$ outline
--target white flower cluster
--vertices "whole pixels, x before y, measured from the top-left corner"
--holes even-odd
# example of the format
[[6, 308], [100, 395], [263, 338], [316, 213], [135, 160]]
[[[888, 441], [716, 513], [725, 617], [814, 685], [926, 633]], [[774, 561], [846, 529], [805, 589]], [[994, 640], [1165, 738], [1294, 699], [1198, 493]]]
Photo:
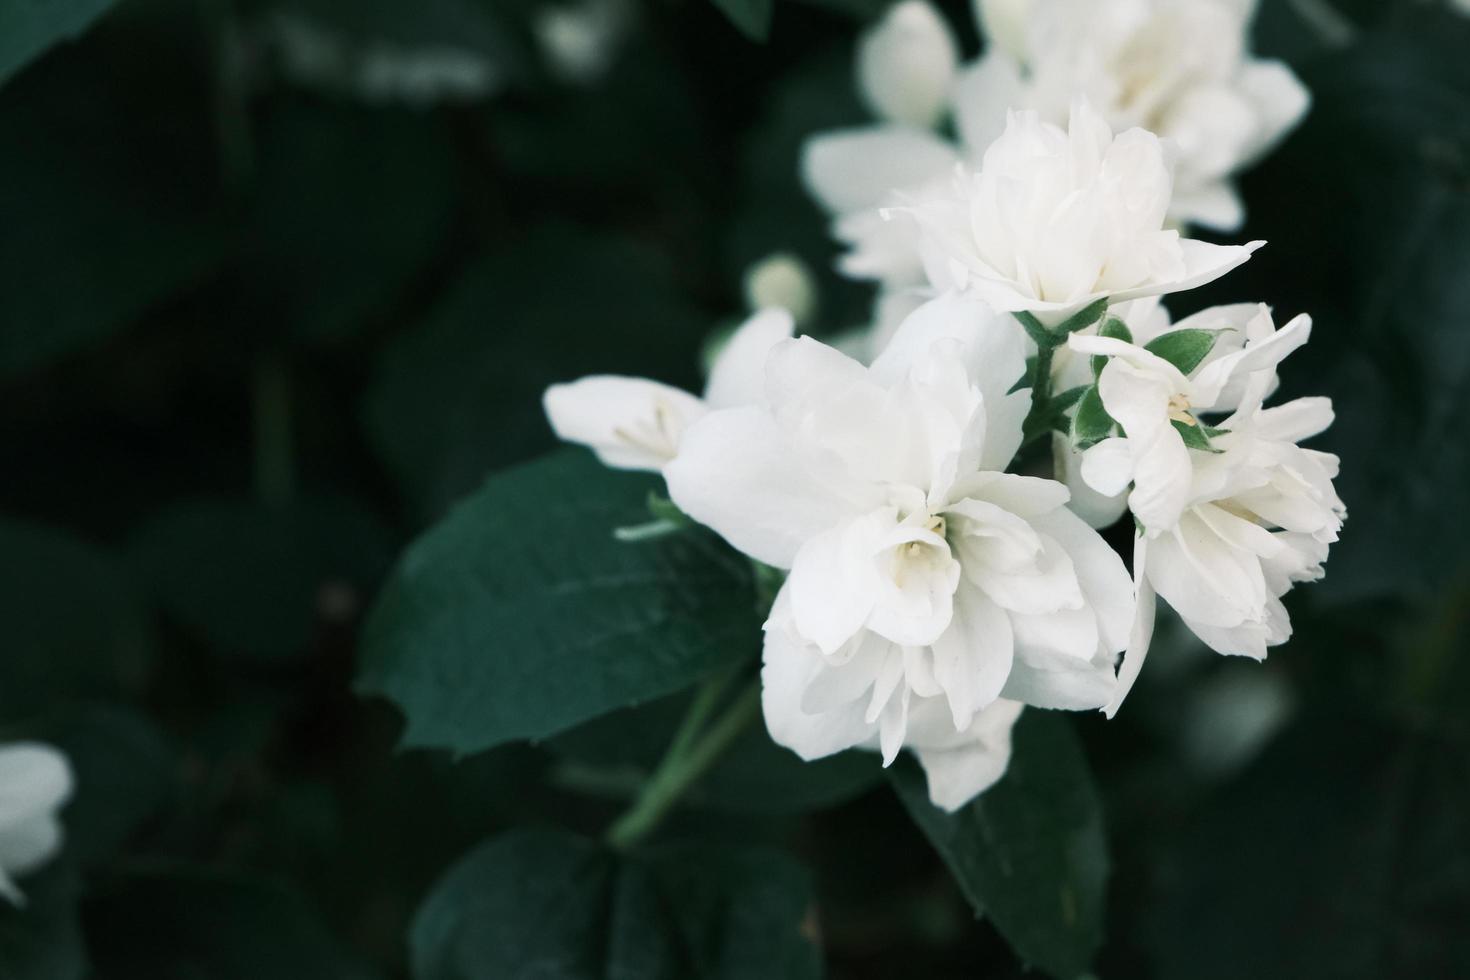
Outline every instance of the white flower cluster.
[[[1115, 131], [1137, 127], [1167, 140], [1174, 158], [1173, 195], [1162, 205], [1172, 226], [1201, 225], [1223, 232], [1238, 229], [1245, 215], [1230, 178], [1264, 154], [1298, 122], [1308, 107], [1309, 95], [1285, 64], [1250, 57], [1246, 38], [1255, 3], [1242, 0], [975, 0], [976, 19], [988, 41], [984, 55], [962, 66], [951, 30], [926, 0], [902, 0], [860, 41], [857, 58], [858, 89], [878, 120], [870, 126], [818, 134], [807, 142], [801, 169], [810, 192], [834, 216], [833, 233], [849, 249], [839, 264], [845, 275], [881, 284], [875, 319], [878, 347], [917, 302], [925, 277], [909, 225], [884, 221], [880, 209], [898, 201], [917, 202], [948, 193], [956, 164], [976, 166], [1007, 124], [1009, 110], [1030, 110], [1043, 122], [1066, 124], [1074, 99], [1085, 98]], [[1020, 145], [1010, 168], [996, 169], [1001, 183], [1029, 158], [1031, 149]], [[1005, 203], [1014, 220], [1026, 219], [1024, 202]], [[956, 140], [944, 136], [940, 126], [951, 119]]]
[[[1222, 653], [1259, 657], [1291, 632], [1281, 597], [1293, 583], [1317, 578], [1345, 514], [1332, 486], [1337, 459], [1296, 445], [1332, 421], [1325, 399], [1302, 399], [1266, 409], [1280, 360], [1308, 338], [1306, 316], [1277, 331], [1265, 306], [1222, 306], [1171, 325], [1157, 297], [1213, 280], [1248, 259], [1255, 246], [1216, 246], [1186, 239], [1166, 226], [1173, 184], [1165, 146], [1139, 128], [1115, 136], [1103, 118], [1079, 102], [1066, 131], [1028, 111], [1013, 112], [978, 169], [951, 176], [949, 190], [892, 211], [891, 222], [907, 226], [908, 260], [925, 271], [934, 296], [909, 314], [870, 366], [794, 331], [786, 311], [759, 312], [735, 333], [715, 363], [703, 398], [639, 378], [594, 377], [548, 390], [545, 408], [560, 437], [592, 446], [608, 465], [661, 471], [673, 503], [755, 561], [787, 573], [764, 629], [763, 705], [771, 737], [810, 760], [858, 745], [878, 749], [887, 765], [905, 747], [923, 764], [935, 804], [958, 808], [1000, 778], [1009, 759], [1010, 730], [1022, 707], [1117, 710], [1138, 672], [1151, 638], [1156, 595], [1161, 595], [1203, 641]], [[1095, 529], [1118, 519], [1126, 507], [1138, 525], [1132, 572]], [[1056, 480], [1018, 473], [1030, 447], [1055, 453]], [[893, 103], [891, 111], [918, 114], [917, 103]]]

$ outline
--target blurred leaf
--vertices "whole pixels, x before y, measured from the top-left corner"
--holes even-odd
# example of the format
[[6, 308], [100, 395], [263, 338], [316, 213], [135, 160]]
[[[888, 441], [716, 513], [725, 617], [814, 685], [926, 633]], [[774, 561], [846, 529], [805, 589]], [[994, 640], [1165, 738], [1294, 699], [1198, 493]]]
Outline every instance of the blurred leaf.
[[1108, 861], [1101, 806], [1085, 759], [1069, 723], [1055, 713], [1033, 710], [1025, 712], [1014, 731], [1014, 748], [1009, 767], [1001, 781], [958, 812], [950, 815], [930, 804], [923, 772], [910, 760], [889, 770], [900, 800], [947, 864], [977, 914], [985, 916], [1008, 941], [1022, 961], [1061, 979], [1084, 976], [1101, 941]]
[[[1271, 245], [1234, 286], [1246, 295], [1269, 297], [1279, 311], [1311, 311], [1318, 325], [1314, 341], [1283, 365], [1281, 401], [1294, 394], [1332, 395], [1338, 419], [1317, 446], [1343, 457], [1338, 490], [1354, 516], [1332, 556], [1321, 592], [1341, 600], [1380, 595], [1423, 597], [1465, 565], [1464, 549], [1443, 530], [1443, 502], [1460, 497], [1470, 475], [1470, 446], [1459, 436], [1470, 391], [1470, 204], [1470, 77], [1463, 55], [1470, 46], [1470, 18], [1418, 4], [1379, 30], [1359, 32], [1352, 45], [1314, 63], [1305, 78], [1315, 103], [1302, 129], [1245, 183], [1252, 224], [1243, 237], [1270, 239]], [[1352, 165], [1326, 166], [1324, 162], [1351, 147]]]
[[692, 383], [703, 326], [674, 291], [671, 267], [664, 257], [635, 244], [559, 226], [547, 226], [524, 240], [475, 262], [419, 328], [400, 337], [384, 351], [367, 397], [366, 421], [373, 444], [422, 514], [435, 517], [454, 499], [478, 486], [490, 469], [532, 457], [552, 443], [539, 401], [546, 385], [591, 373], [628, 373], [676, 383]]
[[774, 0], [712, 0], [715, 6], [723, 12], [738, 29], [753, 41], [764, 42], [768, 36], [773, 12]]
[[209, 499], [173, 504], [136, 531], [130, 546], [131, 560], [164, 608], [173, 616], [206, 638], [218, 652], [261, 659], [287, 658], [304, 651], [325, 608], [342, 601], [353, 607], [372, 591], [392, 561], [393, 536], [374, 515], [349, 499], [332, 497], [299, 499], [279, 508], [248, 499]]
[[90, 975], [85, 945], [76, 911], [77, 885], [75, 871], [65, 863], [53, 862], [49, 867], [21, 879], [20, 886], [27, 897], [24, 907], [15, 907], [8, 900], [0, 901], [0, 976], [8, 980], [82, 980]]
[[264, 879], [189, 869], [138, 871], [109, 878], [91, 891], [84, 908], [84, 920], [97, 976], [106, 980], [153, 980], [196, 977], [217, 980], [362, 980], [370, 975], [349, 963], [297, 893]]
[[162, 732], [143, 715], [124, 708], [91, 706], [50, 719], [34, 733], [65, 753], [75, 772], [76, 792], [63, 812], [66, 858], [88, 865], [113, 856], [125, 845], [138, 828], [166, 804], [175, 786], [176, 754]]
[[651, 980], [746, 980], [802, 980], [821, 976], [819, 953], [808, 933], [812, 886], [805, 871], [778, 853], [746, 846], [688, 844], [663, 848], [620, 859], [583, 839], [557, 832], [521, 830], [496, 839], [468, 854], [436, 885], [417, 915], [411, 938], [414, 980], [468, 980], [472, 978], [547, 976], [575, 980], [622, 976]]
[[0, 84], [5, 81], [32, 60], [54, 45], [79, 35], [115, 4], [117, 0], [0, 0]]
[[406, 110], [371, 109], [301, 102], [287, 104], [269, 116], [257, 135], [258, 167], [242, 272], [253, 288], [263, 291], [271, 323], [282, 317], [294, 335], [315, 342], [338, 340], [390, 307], [433, 257], [446, 236], [454, 206], [454, 151], [439, 118]]
[[756, 655], [759, 622], [746, 563], [702, 531], [639, 543], [619, 543], [612, 530], [645, 519], [649, 479], [606, 469], [584, 450], [567, 450], [496, 475], [409, 548], [379, 599], [367, 625], [359, 689], [391, 698], [407, 715], [404, 744], [472, 753], [512, 739], [545, 737], [592, 717], [677, 690], [723, 663]]
[[[217, 222], [211, 121], [206, 114], [208, 85], [197, 67], [151, 35], [131, 30], [89, 39], [87, 44], [52, 57], [0, 92], [0, 142], [8, 148], [0, 158], [0, 375], [22, 372], [95, 343], [130, 325], [154, 303], [199, 278], [223, 257], [223, 239]], [[20, 4], [35, 11], [85, 6], [70, 2]], [[6, 26], [0, 22], [0, 47], [10, 40]]]
[[1160, 897], [1153, 936], [1162, 977], [1201, 980], [1267, 975], [1348, 980], [1388, 977], [1452, 977], [1470, 961], [1470, 857], [1464, 843], [1470, 831], [1470, 759], [1462, 745], [1423, 732], [1395, 730], [1366, 717], [1305, 716], [1265, 750], [1256, 764], [1203, 805], [1196, 820], [1181, 829], [1182, 850]]
[[62, 532], [0, 520], [0, 621], [5, 624], [6, 637], [0, 661], [0, 720], [13, 721], [69, 699], [128, 693], [139, 687], [153, 652], [153, 640], [145, 614], [119, 566], [109, 557]]

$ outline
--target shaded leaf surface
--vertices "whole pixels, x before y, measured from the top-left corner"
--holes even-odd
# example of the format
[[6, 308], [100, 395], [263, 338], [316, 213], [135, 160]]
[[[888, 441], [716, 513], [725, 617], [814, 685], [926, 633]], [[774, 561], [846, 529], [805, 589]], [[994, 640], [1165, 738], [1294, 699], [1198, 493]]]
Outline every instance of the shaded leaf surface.
[[892, 781], [905, 807], [946, 863], [976, 912], [989, 919], [1022, 959], [1056, 977], [1071, 978], [1085, 975], [1102, 938], [1105, 886], [1109, 866], [1101, 807], [1086, 762], [1068, 722], [1056, 714], [1032, 709], [1025, 713], [1015, 729], [1013, 758], [1003, 779], [965, 808], [949, 815], [929, 803], [923, 772], [908, 760], [890, 768]]
[[434, 888], [416, 917], [411, 937], [414, 980], [466, 980], [532, 976], [565, 980], [623, 977], [645, 980], [801, 980], [820, 976], [819, 952], [804, 929], [811, 901], [811, 884], [805, 871], [778, 853], [747, 846], [678, 845], [618, 859], [585, 839], [559, 832], [520, 830], [486, 843], [458, 862]]
[[760, 624], [746, 563], [702, 531], [632, 544], [615, 540], [613, 529], [646, 520], [649, 478], [607, 470], [586, 451], [568, 449], [497, 475], [408, 549], [368, 621], [359, 690], [387, 696], [406, 714], [405, 744], [473, 752], [513, 739], [545, 737], [606, 712], [678, 690], [722, 663], [756, 654]]

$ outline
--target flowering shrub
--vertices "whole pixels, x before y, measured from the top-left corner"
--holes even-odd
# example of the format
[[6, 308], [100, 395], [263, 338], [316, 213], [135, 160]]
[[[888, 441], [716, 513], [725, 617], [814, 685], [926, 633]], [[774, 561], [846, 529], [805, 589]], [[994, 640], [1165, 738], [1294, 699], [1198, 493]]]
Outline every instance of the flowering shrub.
[[1470, 959], [1470, 785], [1461, 417], [1470, 394], [1470, 21], [1451, 0], [1106, 0], [712, 0], [671, 5], [619, 0], [265, 0], [0, 3], [0, 132], [4, 132], [0, 382], [9, 390], [0, 546], [0, 980], [111, 978], [669, 978], [1460, 976]]

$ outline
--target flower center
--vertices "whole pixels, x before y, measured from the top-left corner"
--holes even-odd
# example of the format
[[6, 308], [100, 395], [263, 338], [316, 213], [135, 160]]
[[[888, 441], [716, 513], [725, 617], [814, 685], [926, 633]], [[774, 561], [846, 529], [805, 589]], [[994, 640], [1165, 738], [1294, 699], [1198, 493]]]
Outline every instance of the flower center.
[[1168, 417], [1174, 421], [1178, 421], [1190, 426], [1198, 425], [1197, 421], [1189, 412], [1191, 404], [1187, 397], [1180, 392], [1171, 396], [1168, 403]]
[[663, 400], [655, 400], [652, 416], [640, 419], [629, 427], [619, 426], [612, 429], [615, 436], [632, 447], [667, 460], [673, 459], [676, 454], [683, 427], [679, 414]]

